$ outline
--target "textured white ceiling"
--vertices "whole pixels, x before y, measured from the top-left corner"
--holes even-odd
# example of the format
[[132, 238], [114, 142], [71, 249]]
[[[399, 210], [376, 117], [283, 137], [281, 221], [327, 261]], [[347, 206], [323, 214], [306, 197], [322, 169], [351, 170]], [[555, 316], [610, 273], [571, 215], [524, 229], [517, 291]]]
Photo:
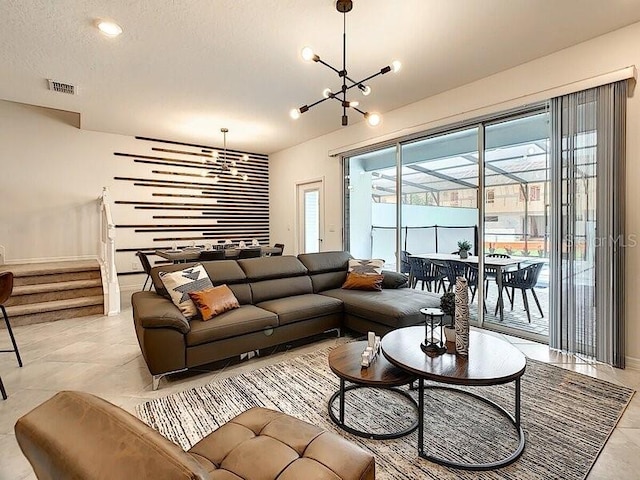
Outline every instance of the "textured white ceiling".
[[[289, 109], [320, 99], [322, 88], [339, 86], [338, 76], [318, 64], [301, 62], [298, 52], [308, 44], [325, 60], [337, 66], [341, 63], [342, 15], [335, 11], [333, 0], [112, 0], [1, 0], [0, 5], [0, 99], [80, 112], [82, 128], [93, 130], [216, 145], [221, 143], [219, 127], [228, 127], [230, 148], [271, 153], [340, 128], [341, 107], [335, 102], [325, 102], [293, 122], [288, 115]], [[351, 77], [359, 80], [398, 58], [404, 65], [399, 75], [387, 74], [372, 81], [373, 94], [361, 100], [361, 109], [385, 112], [506, 69], [622, 27], [640, 21], [640, 0], [354, 0], [354, 8], [347, 16], [347, 66]], [[114, 40], [101, 35], [94, 25], [97, 18], [113, 19], [123, 27], [124, 33]], [[46, 78], [72, 83], [80, 90], [76, 97], [48, 91]], [[363, 120], [357, 113], [350, 115], [351, 124]]]

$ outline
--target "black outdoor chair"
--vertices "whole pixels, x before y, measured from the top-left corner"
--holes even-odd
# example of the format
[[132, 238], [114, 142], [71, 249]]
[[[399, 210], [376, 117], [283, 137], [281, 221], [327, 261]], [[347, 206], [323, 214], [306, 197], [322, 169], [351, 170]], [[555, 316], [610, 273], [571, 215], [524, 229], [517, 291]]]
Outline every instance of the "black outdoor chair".
[[142, 291], [146, 290], [147, 284], [149, 282], [149, 289], [150, 291], [153, 286], [153, 281], [150, 282], [151, 276], [151, 265], [146, 254], [142, 251], [138, 251], [135, 255], [139, 257], [143, 270], [147, 275]]
[[276, 243], [275, 245], [274, 243], [274, 248], [280, 248], [280, 252], [271, 254], [271, 256], [282, 256], [283, 254], [285, 245], [280, 243]]
[[[530, 311], [526, 291], [530, 289], [539, 310], [541, 317], [544, 318], [540, 303], [534, 289], [544, 264], [542, 262], [535, 263], [514, 271], [503, 272], [502, 285], [504, 289], [511, 288], [511, 310], [513, 310], [515, 289], [521, 290], [525, 309], [529, 323], [531, 323]], [[500, 305], [496, 305], [495, 315], [496, 314]]]
[[[485, 297], [486, 299], [490, 280], [496, 280], [497, 276], [497, 267], [485, 266]], [[497, 253], [493, 253], [485, 256], [488, 258], [511, 258], [510, 255]], [[511, 297], [509, 292], [507, 289], [507, 295], [511, 302]]]
[[198, 261], [204, 261], [225, 260], [225, 250], [204, 250], [199, 253]]
[[478, 284], [478, 268], [466, 263], [455, 260], [447, 260], [445, 266], [447, 272], [447, 276], [449, 283], [448, 291], [452, 291], [455, 286], [457, 277], [463, 277], [467, 280], [467, 284], [472, 294], [471, 303], [474, 300]]
[[428, 260], [422, 258], [409, 256], [408, 261], [410, 265], [410, 270], [411, 288], [416, 288], [418, 280], [422, 282], [422, 290], [424, 290], [426, 283], [427, 291], [432, 292], [432, 283], [436, 282], [434, 286], [436, 294], [442, 285], [444, 289], [443, 278], [439, 273], [437, 266]]
[[400, 261], [401, 269], [400, 268], [400, 273], [406, 274], [410, 274], [411, 272], [411, 265], [409, 261], [410, 253], [404, 250], [401, 251]]

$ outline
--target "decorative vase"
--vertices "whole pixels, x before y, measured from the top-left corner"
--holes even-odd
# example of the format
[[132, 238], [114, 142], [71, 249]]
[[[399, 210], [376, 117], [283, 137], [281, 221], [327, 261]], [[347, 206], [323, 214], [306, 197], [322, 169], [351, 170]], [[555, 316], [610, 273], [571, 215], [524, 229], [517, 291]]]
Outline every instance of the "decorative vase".
[[444, 329], [444, 333], [446, 341], [447, 342], [455, 342], [456, 335], [455, 330], [455, 328], [450, 326], [445, 326]]
[[468, 291], [467, 280], [462, 277], [457, 277], [456, 281], [455, 292], [455, 337], [456, 351], [459, 355], [466, 356], [468, 355], [469, 343], [469, 312]]
[[465, 259], [468, 258], [468, 251], [466, 250], [459, 250], [459, 255], [461, 259]]

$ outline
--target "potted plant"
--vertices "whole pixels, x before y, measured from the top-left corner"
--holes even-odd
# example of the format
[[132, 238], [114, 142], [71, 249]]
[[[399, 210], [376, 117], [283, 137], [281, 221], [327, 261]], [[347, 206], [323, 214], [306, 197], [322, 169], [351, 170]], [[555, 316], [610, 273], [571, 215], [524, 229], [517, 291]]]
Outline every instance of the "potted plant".
[[444, 314], [450, 318], [450, 321], [448, 325], [444, 326], [445, 338], [447, 342], [455, 342], [455, 330], [454, 326], [455, 306], [455, 294], [452, 292], [445, 292], [441, 297], [440, 303], [440, 307]]
[[468, 257], [468, 253], [471, 249], [471, 244], [469, 241], [463, 240], [458, 242], [457, 246], [458, 244], [460, 258], [464, 258], [463, 259]]

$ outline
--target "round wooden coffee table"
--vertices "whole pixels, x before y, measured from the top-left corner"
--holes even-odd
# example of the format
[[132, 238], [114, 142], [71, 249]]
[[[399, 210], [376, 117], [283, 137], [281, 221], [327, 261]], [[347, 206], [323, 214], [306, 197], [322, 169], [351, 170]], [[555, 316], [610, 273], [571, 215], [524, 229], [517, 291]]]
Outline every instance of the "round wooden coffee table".
[[[371, 365], [366, 368], [361, 367], [361, 354], [367, 345], [366, 341], [347, 343], [337, 347], [329, 353], [328, 361], [330, 369], [340, 378], [340, 389], [332, 395], [328, 403], [328, 412], [332, 420], [344, 430], [357, 436], [378, 440], [399, 438], [413, 432], [418, 427], [419, 417], [407, 428], [395, 432], [385, 433], [372, 433], [356, 429], [345, 424], [345, 392], [356, 389], [365, 388], [375, 388], [391, 390], [408, 399], [415, 410], [417, 417], [418, 405], [408, 392], [394, 388], [409, 384], [416, 380], [416, 376], [389, 363], [380, 352]], [[333, 407], [335, 400], [339, 398], [339, 415], [335, 415]], [[354, 385], [345, 386], [345, 381], [348, 381]]]
[[[421, 457], [445, 466], [468, 470], [490, 470], [511, 464], [523, 453], [525, 445], [525, 435], [520, 423], [520, 396], [521, 390], [520, 381], [526, 367], [526, 358], [520, 351], [508, 342], [487, 333], [473, 330], [470, 333], [469, 356], [465, 357], [455, 354], [455, 346], [449, 342], [447, 353], [437, 356], [429, 356], [419, 347], [424, 338], [424, 327], [406, 327], [389, 332], [382, 340], [382, 352], [390, 362], [409, 373], [417, 376], [419, 385], [418, 412], [418, 452]], [[424, 392], [426, 388], [431, 389], [452, 390], [479, 400], [491, 406], [506, 416], [517, 429], [519, 444], [517, 449], [508, 457], [498, 461], [487, 463], [460, 463], [425, 454], [423, 447], [424, 433]], [[469, 386], [479, 386], [498, 385], [515, 381], [515, 417], [502, 407], [491, 400], [471, 392], [449, 387], [436, 385], [424, 386], [424, 379], [440, 383]]]

